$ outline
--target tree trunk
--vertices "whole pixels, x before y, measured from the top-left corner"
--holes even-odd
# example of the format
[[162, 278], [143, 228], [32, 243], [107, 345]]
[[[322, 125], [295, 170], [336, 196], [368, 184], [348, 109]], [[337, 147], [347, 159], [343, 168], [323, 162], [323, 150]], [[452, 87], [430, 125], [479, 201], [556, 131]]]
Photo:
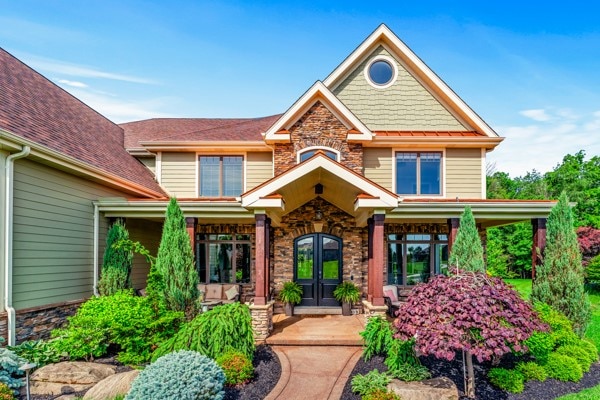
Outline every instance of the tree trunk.
[[473, 360], [472, 355], [470, 351], [466, 351], [466, 357], [467, 379], [467, 384], [465, 388], [465, 393], [468, 398], [475, 398], [475, 382], [473, 364]]

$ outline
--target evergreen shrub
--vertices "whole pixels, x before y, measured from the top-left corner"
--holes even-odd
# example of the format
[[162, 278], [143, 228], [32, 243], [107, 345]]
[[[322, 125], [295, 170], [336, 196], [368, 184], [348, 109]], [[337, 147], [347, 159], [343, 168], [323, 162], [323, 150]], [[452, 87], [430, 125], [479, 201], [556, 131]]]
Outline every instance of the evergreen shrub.
[[460, 227], [455, 241], [453, 245], [449, 260], [449, 264], [454, 268], [459, 268], [465, 271], [484, 272], [485, 268], [483, 256], [483, 249], [480, 238], [470, 206], [466, 206], [460, 220]]
[[[21, 377], [25, 375], [24, 371], [19, 370], [20, 366], [26, 363], [27, 361], [19, 356], [9, 349], [5, 347], [0, 347], [0, 382], [6, 385], [11, 390], [18, 390], [24, 383]], [[0, 343], [4, 343], [4, 338], [0, 337]]]
[[548, 377], [562, 381], [567, 381], [578, 382], [583, 376], [583, 372], [577, 360], [569, 356], [554, 352], [549, 355], [548, 361], [544, 366], [547, 373]]
[[106, 246], [103, 258], [103, 263], [98, 288], [101, 295], [110, 295], [115, 293], [120, 290], [131, 288], [131, 273], [133, 258], [133, 254], [129, 249], [115, 247], [115, 244], [124, 240], [129, 240], [129, 234], [121, 220], [117, 220], [108, 231], [106, 241]]
[[528, 339], [524, 341], [524, 345], [528, 348], [530, 355], [534, 357], [537, 362], [542, 365], [546, 363], [548, 359], [549, 354], [554, 350], [555, 346], [555, 340], [553, 336], [550, 332], [534, 332]]
[[521, 393], [524, 389], [524, 377], [521, 372], [516, 370], [512, 370], [501, 368], [491, 368], [488, 374], [488, 378], [492, 384], [505, 391], [512, 393]]
[[217, 364], [222, 368], [226, 378], [226, 384], [231, 385], [236, 385], [245, 383], [252, 379], [254, 368], [251, 360], [243, 353], [236, 351], [228, 351], [216, 358]]
[[526, 381], [535, 380], [542, 382], [547, 379], [547, 373], [544, 367], [534, 362], [521, 362], [517, 364], [515, 369], [521, 373]]
[[205, 356], [193, 351], [177, 351], [160, 358], [143, 370], [133, 382], [125, 400], [146, 400], [150, 399], [173, 400], [221, 400], [224, 396], [223, 385], [225, 381], [225, 375], [216, 362]]
[[577, 345], [566, 345], [558, 348], [556, 351], [557, 354], [565, 355], [573, 358], [577, 361], [580, 366], [583, 373], [588, 372], [592, 364], [595, 360], [593, 359], [593, 355], [587, 352], [585, 348]]
[[363, 357], [365, 361], [369, 361], [373, 355], [383, 355], [387, 354], [388, 349], [391, 345], [393, 340], [393, 333], [391, 325], [383, 316], [375, 316], [369, 317], [364, 330], [360, 332], [360, 334], [364, 341], [363, 350]]

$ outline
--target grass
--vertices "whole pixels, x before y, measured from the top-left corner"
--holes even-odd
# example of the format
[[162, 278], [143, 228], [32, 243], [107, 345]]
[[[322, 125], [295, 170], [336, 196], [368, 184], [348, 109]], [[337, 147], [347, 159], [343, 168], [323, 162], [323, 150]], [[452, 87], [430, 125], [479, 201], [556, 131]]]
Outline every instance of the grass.
[[504, 279], [505, 282], [513, 286], [519, 293], [523, 299], [528, 300], [530, 297], [532, 289], [532, 283], [531, 279]]
[[559, 397], [555, 400], [595, 400], [600, 398], [600, 385], [594, 387], [586, 389], [578, 393], [575, 393]]

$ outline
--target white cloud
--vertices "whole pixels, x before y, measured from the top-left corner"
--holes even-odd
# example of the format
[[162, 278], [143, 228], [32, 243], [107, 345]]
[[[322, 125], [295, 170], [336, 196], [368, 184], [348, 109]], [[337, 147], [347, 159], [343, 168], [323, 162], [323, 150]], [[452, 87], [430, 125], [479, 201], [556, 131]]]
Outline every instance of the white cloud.
[[544, 122], [551, 120], [552, 117], [546, 113], [546, 110], [542, 109], [529, 109], [531, 110], [526, 110], [520, 111], [520, 114], [529, 118], [535, 121]]
[[86, 84], [78, 81], [74, 81], [63, 79], [58, 79], [57, 82], [63, 85], [80, 88], [86, 88], [89, 86]]

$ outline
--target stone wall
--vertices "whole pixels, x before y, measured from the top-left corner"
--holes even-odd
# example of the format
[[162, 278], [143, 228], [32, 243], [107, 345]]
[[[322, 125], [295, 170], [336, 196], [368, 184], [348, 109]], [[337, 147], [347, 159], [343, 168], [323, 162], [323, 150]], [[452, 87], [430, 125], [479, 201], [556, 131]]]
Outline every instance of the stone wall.
[[269, 336], [273, 329], [273, 306], [274, 302], [271, 301], [265, 305], [254, 305], [252, 304], [249, 306], [252, 318], [252, 324], [255, 334], [255, 342], [262, 342]]
[[[85, 300], [77, 300], [68, 302], [53, 304], [41, 307], [30, 308], [16, 311], [16, 342], [20, 343], [27, 340], [48, 339], [52, 330], [63, 326], [67, 321], [67, 317], [74, 315], [79, 307]], [[0, 314], [0, 336], [7, 338], [8, 330], [7, 314], [4, 312]]]
[[320, 102], [316, 102], [290, 129], [291, 144], [275, 144], [274, 158], [275, 176], [279, 175], [297, 164], [297, 153], [306, 148], [318, 146], [331, 148], [340, 152], [340, 163], [362, 175], [363, 169], [363, 156], [362, 145], [357, 143], [347, 143], [348, 128], [343, 124]]

